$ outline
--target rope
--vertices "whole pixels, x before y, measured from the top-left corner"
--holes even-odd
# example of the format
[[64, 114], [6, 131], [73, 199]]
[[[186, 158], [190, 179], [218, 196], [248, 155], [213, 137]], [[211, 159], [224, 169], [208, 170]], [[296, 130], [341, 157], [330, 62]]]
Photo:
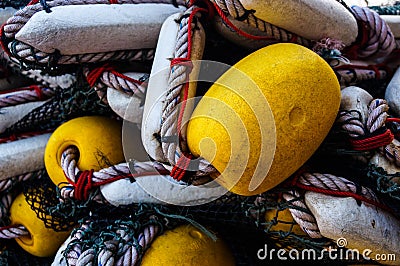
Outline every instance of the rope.
[[341, 86], [345, 87], [349, 86], [356, 85], [363, 81], [374, 80], [386, 80], [392, 76], [392, 71], [387, 65], [383, 64], [369, 65], [367, 66], [354, 64], [344, 63], [337, 59], [332, 59], [329, 63], [335, 72]]
[[144, 252], [151, 244], [160, 232], [160, 227], [157, 225], [151, 224], [143, 228], [139, 235], [136, 239], [127, 226], [123, 226], [115, 231], [115, 237], [111, 240], [103, 241], [100, 248], [96, 248], [96, 244], [90, 247], [79, 244], [85, 240], [83, 240], [85, 235], [90, 232], [91, 228], [86, 222], [72, 235], [72, 239], [64, 253], [69, 266], [81, 266], [98, 264], [101, 265], [117, 265], [132, 266], [139, 265]]
[[[191, 160], [192, 156], [186, 152], [188, 150], [187, 146], [186, 137], [182, 135], [182, 131], [185, 132], [186, 125], [182, 125], [183, 116], [186, 109], [186, 103], [188, 99], [189, 87], [188, 79], [193, 66], [190, 59], [192, 46], [192, 37], [193, 31], [197, 29], [194, 19], [197, 13], [207, 11], [192, 5], [182, 17], [180, 21], [180, 29], [178, 33], [175, 49], [175, 58], [171, 60], [171, 67], [166, 98], [164, 102], [162, 113], [160, 134], [161, 136], [161, 144], [164, 157], [162, 160], [167, 160], [170, 164], [174, 166], [171, 172], [171, 176], [178, 181], [182, 180], [191, 165]], [[198, 170], [194, 175], [193, 179], [199, 184], [200, 180], [198, 177], [203, 177], [217, 171], [207, 161], [201, 158], [198, 163], [199, 165]], [[205, 178], [205, 182], [209, 179]]]
[[114, 51], [98, 53], [92, 53], [73, 55], [61, 55], [56, 52], [54, 53], [45, 53], [31, 46], [13, 39], [8, 46], [10, 52], [26, 68], [34, 68], [36, 67], [29, 64], [37, 64], [43, 68], [57, 65], [76, 64], [91, 63], [107, 61], [113, 61], [117, 60], [122, 61], [145, 61], [152, 60], [154, 56], [154, 49], [142, 49], [122, 51]]
[[[169, 172], [159, 164], [151, 162], [136, 162], [132, 165], [134, 174], [130, 172], [129, 164], [124, 162], [107, 168], [104, 168], [98, 171], [90, 170], [81, 171], [77, 166], [77, 161], [79, 157], [79, 150], [74, 146], [69, 147], [62, 153], [61, 162], [62, 169], [70, 184], [62, 187], [61, 190], [61, 194], [64, 199], [69, 198], [74, 198], [78, 200], [87, 200], [92, 189], [121, 179], [130, 178], [134, 179], [141, 176], [165, 174], [169, 174]], [[104, 199], [99, 195], [100, 196], [94, 199], [102, 203]], [[157, 171], [154, 170], [155, 167]]]
[[304, 232], [305, 232], [312, 238], [321, 238], [323, 237], [320, 232], [315, 218], [311, 212], [308, 208], [304, 201], [304, 198], [300, 198], [300, 194], [296, 189], [291, 191], [287, 192], [282, 195], [285, 200], [296, 208], [289, 207], [289, 211], [292, 213], [293, 219], [297, 222]]
[[0, 224], [5, 223], [7, 224], [9, 221], [8, 222], [9, 216], [9, 210], [13, 201], [13, 193], [6, 192], [1, 194], [0, 205]]
[[[55, 94], [54, 90], [50, 88], [46, 88], [42, 86], [32, 85], [28, 87], [20, 88], [17, 90], [9, 91], [5, 91], [0, 94], [0, 108], [2, 107], [13, 106], [29, 102], [39, 101], [43, 101], [48, 99], [54, 96]], [[1, 96], [1, 94], [11, 93], [9, 92], [17, 92], [10, 95]]]
[[[291, 182], [291, 186], [293, 185], [305, 191], [313, 191], [318, 193], [340, 197], [351, 197], [355, 199], [375, 206], [383, 210], [393, 213], [393, 211], [388, 207], [380, 202], [373, 191], [368, 188], [360, 186], [344, 178], [328, 174], [310, 173], [303, 173], [296, 176]], [[293, 218], [306, 233], [312, 238], [321, 238], [323, 237], [320, 232], [315, 218], [305, 203], [304, 199], [296, 189], [292, 189], [291, 191], [285, 192], [282, 195], [287, 202], [291, 204], [288, 208], [292, 214]]]
[[[273, 25], [254, 16], [254, 10], [246, 10], [242, 5], [239, 0], [210, 0], [213, 4], [218, 14], [229, 27], [240, 35], [245, 37], [249, 39], [258, 40], [273, 40], [277, 42], [291, 42], [299, 44], [308, 47], [313, 47], [313, 42], [295, 34]], [[229, 20], [228, 16], [241, 21], [245, 22], [251, 26], [256, 28], [266, 33], [267, 36], [255, 36], [247, 33], [235, 27]]]
[[313, 191], [319, 193], [327, 195], [343, 197], [351, 197], [359, 201], [367, 203], [377, 207], [390, 213], [394, 212], [388, 207], [380, 202], [373, 191], [366, 187], [360, 186], [355, 183], [344, 178], [328, 174], [310, 173], [305, 173], [300, 175], [296, 181], [295, 186], [302, 189], [309, 191]]
[[367, 7], [362, 7], [354, 6], [350, 8], [353, 13], [359, 24], [359, 34], [358, 41], [347, 50], [346, 53], [349, 57], [354, 58], [363, 58], [375, 56], [378, 57], [383, 57], [389, 55], [396, 47], [395, 39], [390, 29], [385, 21], [375, 12]]
[[389, 108], [386, 101], [382, 99], [375, 99], [370, 104], [368, 108], [368, 115], [365, 126], [362, 122], [361, 114], [355, 111], [340, 111], [338, 117], [337, 122], [341, 124], [342, 129], [349, 135], [350, 142], [354, 150], [364, 151], [377, 149], [387, 160], [399, 166], [400, 166], [400, 147], [393, 143], [394, 137], [393, 133], [388, 129], [386, 127], [386, 123], [394, 120], [388, 118], [387, 112]]
[[125, 93], [129, 95], [133, 95], [134, 94], [140, 98], [144, 98], [145, 90], [143, 86], [141, 86], [148, 76], [145, 76], [139, 80], [134, 79], [127, 76], [117, 71], [112, 67], [108, 63], [100, 67], [95, 68], [90, 71], [87, 69], [84, 70], [88, 82], [91, 87], [93, 87], [100, 81], [105, 87], [114, 89]]
[[42, 178], [45, 173], [45, 170], [43, 169], [41, 170], [40, 170], [24, 174], [8, 178], [0, 181], [0, 192], [7, 191], [14, 187], [17, 184], [28, 180], [34, 178], [32, 177]]
[[0, 230], [0, 239], [12, 239], [30, 235], [29, 232], [24, 226], [20, 225], [13, 225], [11, 226], [1, 227]]

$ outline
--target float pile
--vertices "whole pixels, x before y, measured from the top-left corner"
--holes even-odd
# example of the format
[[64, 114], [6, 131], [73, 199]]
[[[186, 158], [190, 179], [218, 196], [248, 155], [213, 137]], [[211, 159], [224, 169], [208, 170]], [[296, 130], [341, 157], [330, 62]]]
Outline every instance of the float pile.
[[[0, 265], [264, 265], [265, 260], [280, 260], [269, 256], [267, 248], [282, 249], [294, 256], [306, 249], [326, 263], [365, 263], [367, 259], [361, 255], [357, 257], [350, 251], [371, 249], [370, 257], [385, 256], [382, 264], [398, 265], [400, 261], [400, 73], [399, 67], [400, 35], [400, 5], [368, 6], [362, 1], [201, 0], [197, 1], [165, 0], [34, 0], [29, 1], [3, 1], [0, 9], [2, 56], [0, 87]], [[337, 250], [346, 255], [332, 260], [327, 250]]]

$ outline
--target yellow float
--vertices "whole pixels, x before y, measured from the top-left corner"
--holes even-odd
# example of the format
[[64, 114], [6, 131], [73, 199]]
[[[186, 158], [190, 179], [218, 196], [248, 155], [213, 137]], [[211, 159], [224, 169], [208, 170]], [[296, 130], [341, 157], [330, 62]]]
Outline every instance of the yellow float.
[[15, 239], [18, 244], [25, 250], [34, 256], [43, 257], [48, 257], [54, 255], [58, 249], [68, 236], [71, 231], [65, 231], [57, 232], [50, 228], [46, 228], [44, 222], [38, 218], [36, 214], [25, 199], [24, 195], [21, 193], [13, 202], [10, 209], [10, 219], [12, 225], [22, 225], [29, 231], [29, 235], [20, 237]]
[[218, 266], [222, 265], [227, 266], [235, 265], [234, 258], [226, 244], [219, 239], [215, 241], [199, 230], [191, 225], [183, 225], [171, 230], [166, 231], [164, 234], [157, 237], [148, 250], [144, 254], [141, 265], [144, 266], [154, 266], [152, 265], [163, 266], [177, 265], [184, 266]]
[[300, 45], [280, 43], [263, 48], [251, 54], [236, 64], [221, 76], [211, 87], [201, 100], [193, 113], [188, 125], [187, 135], [188, 145], [193, 155], [204, 157], [222, 174], [214, 177], [221, 185], [235, 193], [243, 195], [255, 195], [271, 189], [286, 179], [307, 161], [323, 141], [335, 120], [340, 104], [340, 87], [335, 74], [328, 64], [314, 52]]
[[[63, 124], [54, 131], [47, 144], [45, 152], [45, 163], [46, 169], [54, 184], [58, 185], [63, 182], [67, 182], [65, 175], [61, 166], [61, 157], [63, 152], [70, 146], [75, 146], [78, 148], [80, 155], [77, 163], [77, 167], [82, 170], [89, 170], [93, 169], [96, 171], [124, 161], [122, 146], [122, 126], [120, 122], [109, 118], [98, 116], [88, 116], [73, 119]], [[106, 164], [106, 160], [110, 165]]]

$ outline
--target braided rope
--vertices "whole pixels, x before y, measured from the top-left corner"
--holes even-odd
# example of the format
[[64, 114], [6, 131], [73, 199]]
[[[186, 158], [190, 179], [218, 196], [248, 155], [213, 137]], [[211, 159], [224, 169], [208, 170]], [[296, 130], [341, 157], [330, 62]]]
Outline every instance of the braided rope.
[[[4, 26], [3, 30], [4, 34], [7, 38], [14, 38], [17, 33], [29, 20], [34, 14], [43, 10], [44, 10], [44, 6], [39, 3], [29, 5], [20, 10], [15, 13], [13, 17], [9, 18]], [[79, 5], [102, 4], [110, 4], [110, 0], [54, 0], [50, 1], [46, 1], [47, 6], [50, 8], [58, 6], [71, 5]], [[115, 4], [129, 4], [152, 3], [157, 3], [172, 4], [171, 0], [117, 0]], [[181, 0], [175, 0], [176, 5], [185, 6], [185, 2]]]
[[285, 200], [291, 203], [295, 208], [288, 207], [290, 212], [292, 213], [293, 219], [297, 222], [304, 232], [305, 232], [312, 238], [321, 238], [323, 237], [320, 232], [315, 218], [305, 203], [303, 198], [299, 199], [301, 194], [296, 190], [289, 191], [291, 192], [286, 192], [282, 195]]
[[45, 174], [45, 170], [44, 169], [24, 174], [8, 178], [9, 179], [1, 180], [0, 183], [0, 192], [2, 192], [8, 190], [17, 184], [28, 180], [34, 177], [36, 177], [40, 178]]
[[[144, 74], [139, 80], [135, 80], [123, 74], [118, 72], [111, 67], [103, 66], [104, 67], [97, 68], [90, 71], [87, 67], [83, 71], [88, 80], [90, 85], [96, 86], [96, 91], [100, 91], [106, 88], [112, 88], [116, 90], [120, 91], [129, 95], [135, 95], [140, 98], [144, 99], [145, 93], [145, 87], [142, 83], [148, 78], [148, 74]], [[100, 71], [94, 75], [93, 81], [89, 82], [89, 80], [91, 77], [91, 73]], [[100, 98], [104, 98], [105, 91], [104, 94], [100, 95], [99, 94]], [[98, 80], [97, 84], [91, 84], [91, 83]]]
[[[246, 10], [242, 5], [239, 0], [211, 0], [216, 8], [234, 18], [244, 22], [251, 26], [256, 28], [264, 32], [269, 36], [273, 37], [279, 42], [292, 42], [308, 47], [313, 47], [313, 42], [295, 34], [273, 25], [254, 16], [253, 11]], [[224, 19], [229, 19], [225, 17]]]
[[[180, 134], [181, 131], [185, 132], [183, 128], [187, 125], [180, 125], [180, 114], [186, 107], [184, 105], [185, 99], [181, 100], [181, 95], [183, 91], [188, 84], [187, 81], [191, 66], [189, 64], [180, 63], [171, 66], [171, 67], [166, 98], [164, 102], [162, 113], [161, 128], [160, 133], [162, 138], [171, 136], [176, 138], [178, 141], [162, 141], [162, 149], [164, 156], [164, 160], [169, 161], [171, 165], [176, 165], [181, 159], [186, 158], [182, 150], [188, 150], [186, 141], [186, 137]], [[190, 14], [188, 18], [184, 15], [180, 21], [180, 29], [178, 33], [176, 42], [174, 60], [190, 60], [191, 41], [189, 36], [196, 28], [195, 22], [190, 25], [189, 24], [194, 15], [196, 15], [197, 7], [193, 6], [184, 14]], [[198, 177], [203, 177], [217, 171], [209, 162], [200, 157], [199, 162], [199, 170], [195, 174], [195, 179]], [[202, 182], [198, 179], [198, 185]], [[188, 165], [190, 160], [186, 160]], [[183, 167], [187, 169], [187, 165]], [[181, 101], [182, 106], [179, 105]]]
[[362, 121], [362, 118], [360, 113], [356, 111], [350, 111], [344, 110], [339, 112], [338, 116], [337, 123], [340, 123], [343, 130], [347, 132], [349, 136], [353, 138], [357, 138], [366, 134], [366, 131], [364, 125]]
[[305, 174], [300, 175], [297, 180], [297, 184], [302, 184], [300, 185], [306, 186], [324, 189], [333, 191], [348, 192], [360, 195], [369, 200], [379, 203], [378, 199], [374, 192], [368, 187], [359, 186], [353, 182], [346, 179], [342, 177], [335, 176], [330, 174], [308, 173], [303, 173]]
[[394, 37], [389, 27], [385, 21], [380, 17], [378, 13], [366, 7], [352, 6], [351, 10], [356, 19], [363, 24], [363, 30], [362, 34], [368, 34], [368, 36], [363, 36], [365, 43], [362, 43], [357, 52], [357, 57], [362, 58], [370, 57], [372, 56], [383, 57], [388, 55], [395, 49], [396, 45]]
[[[45, 53], [24, 43], [14, 40], [7, 45], [12, 55], [24, 63], [32, 63], [45, 66], [60, 64], [60, 65], [71, 64], [92, 63], [113, 60], [136, 61], [145, 61], [152, 60], [154, 56], [154, 49], [142, 49], [122, 51], [116, 51], [97, 53], [92, 53], [73, 55], [60, 55], [56, 53], [50, 53], [52, 54]], [[28, 65], [24, 67], [31, 67]]]
[[[135, 266], [140, 262], [140, 258], [144, 250], [148, 249], [157, 236], [160, 230], [159, 226], [151, 225], [144, 228], [142, 234], [141, 232], [138, 238], [138, 242], [139, 248], [132, 245], [125, 245], [122, 249], [122, 254], [117, 261], [117, 265]], [[121, 230], [116, 232], [122, 235], [120, 236], [128, 243], [132, 241], [132, 237], [127, 234], [126, 231]]]
[[118, 239], [123, 241], [123, 245], [119, 244], [119, 242], [116, 238], [103, 242], [103, 247], [98, 250], [92, 247], [87, 249], [82, 252], [82, 247], [79, 243], [85, 233], [89, 230], [89, 226], [87, 224], [83, 224], [72, 236], [71, 242], [72, 246], [65, 255], [70, 266], [77, 266], [96, 265], [96, 261], [100, 265], [116, 265], [133, 266], [138, 265], [144, 252], [151, 244], [157, 236], [160, 230], [159, 226], [153, 224], [146, 227], [143, 230], [139, 235], [136, 242], [132, 235], [125, 230], [121, 229], [116, 230], [118, 237]]
[[[341, 123], [342, 129], [352, 138], [358, 138], [370, 135], [378, 131], [386, 128], [386, 124], [388, 117], [387, 111], [389, 110], [386, 100], [380, 99], [374, 99], [370, 104], [368, 108], [368, 115], [367, 120], [365, 126], [362, 122], [361, 114], [357, 112], [353, 111], [340, 111], [338, 117], [337, 122]], [[385, 145], [380, 146], [378, 150], [387, 160], [393, 163], [398, 166], [400, 166], [400, 146], [396, 145], [393, 141]]]
[[0, 228], [0, 239], [11, 239], [18, 238], [20, 237], [29, 235], [29, 231], [22, 225], [15, 225], [11, 226], [8, 226]]
[[392, 75], [392, 70], [384, 64], [370, 65], [366, 66], [353, 64], [336, 59], [329, 60], [329, 64], [335, 72], [341, 86], [345, 87], [359, 84], [360, 82], [370, 80], [385, 80]]
[[14, 93], [3, 96], [0, 94], [0, 108], [2, 107], [13, 106], [29, 102], [40, 101], [46, 100], [54, 96], [55, 94], [54, 90], [50, 88], [46, 88], [42, 86], [37, 86], [33, 85], [25, 88], [23, 88], [17, 89], [19, 90]]
[[[166, 172], [166, 169], [160, 164], [156, 162], [149, 162], [135, 162], [131, 167], [135, 175], [131, 174], [129, 164], [125, 162], [106, 168], [104, 168], [98, 171], [93, 171], [90, 177], [90, 181], [91, 187], [99, 186], [125, 178], [134, 178], [140, 176], [153, 174], [154, 175]], [[76, 197], [75, 192], [77, 182], [82, 176], [82, 171], [77, 166], [77, 161], [79, 157], [79, 150], [74, 146], [70, 146], [62, 153], [61, 162], [61, 166], [68, 181], [72, 184], [61, 187], [61, 195], [63, 199], [72, 198]], [[104, 204], [104, 199], [100, 192], [93, 199]]]
[[[350, 196], [357, 199], [361, 199], [366, 202], [372, 204], [385, 210], [389, 210], [385, 205], [381, 204], [379, 200], [373, 191], [367, 187], [359, 186], [353, 182], [341, 177], [328, 174], [310, 173], [304, 173], [295, 178], [295, 186], [305, 190], [318, 190], [319, 193], [328, 194], [333, 191], [332, 195], [346, 197]], [[293, 218], [308, 235], [313, 238], [321, 238], [323, 237], [320, 232], [315, 218], [311, 212], [298, 191], [294, 189], [288, 192], [283, 193], [283, 198], [290, 203], [289, 209], [293, 217]]]

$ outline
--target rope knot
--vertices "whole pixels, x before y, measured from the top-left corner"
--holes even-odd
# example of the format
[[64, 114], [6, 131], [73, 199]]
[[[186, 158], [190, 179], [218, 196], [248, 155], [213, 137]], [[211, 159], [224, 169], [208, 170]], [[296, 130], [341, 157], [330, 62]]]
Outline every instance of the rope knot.
[[96, 83], [103, 73], [107, 71], [112, 71], [114, 70], [112, 66], [108, 64], [104, 64], [103, 66], [92, 69], [87, 75], [87, 81], [91, 87], [95, 86]]
[[186, 71], [188, 74], [191, 73], [191, 72], [193, 68], [193, 64], [191, 60], [187, 58], [175, 58], [171, 60], [170, 66], [171, 68], [177, 65], [185, 66], [186, 67]]
[[352, 146], [354, 150], [359, 151], [364, 151], [371, 150], [388, 145], [393, 141], [394, 137], [393, 133], [388, 129], [384, 128], [381, 129], [383, 130], [380, 130], [376, 131], [376, 134], [368, 135], [369, 136], [364, 136], [361, 138], [351, 138], [349, 139]]
[[190, 164], [191, 166], [193, 156], [190, 154], [182, 154], [182, 155], [174, 166], [170, 174], [171, 177], [178, 181], [181, 181], [189, 169], [191, 169]]
[[92, 180], [94, 170], [93, 169], [91, 170], [87, 170], [79, 172], [77, 177], [77, 181], [78, 182], [74, 183], [71, 182], [74, 187], [75, 192], [74, 193], [74, 199], [84, 201], [88, 199], [89, 195], [89, 191], [94, 187]]

